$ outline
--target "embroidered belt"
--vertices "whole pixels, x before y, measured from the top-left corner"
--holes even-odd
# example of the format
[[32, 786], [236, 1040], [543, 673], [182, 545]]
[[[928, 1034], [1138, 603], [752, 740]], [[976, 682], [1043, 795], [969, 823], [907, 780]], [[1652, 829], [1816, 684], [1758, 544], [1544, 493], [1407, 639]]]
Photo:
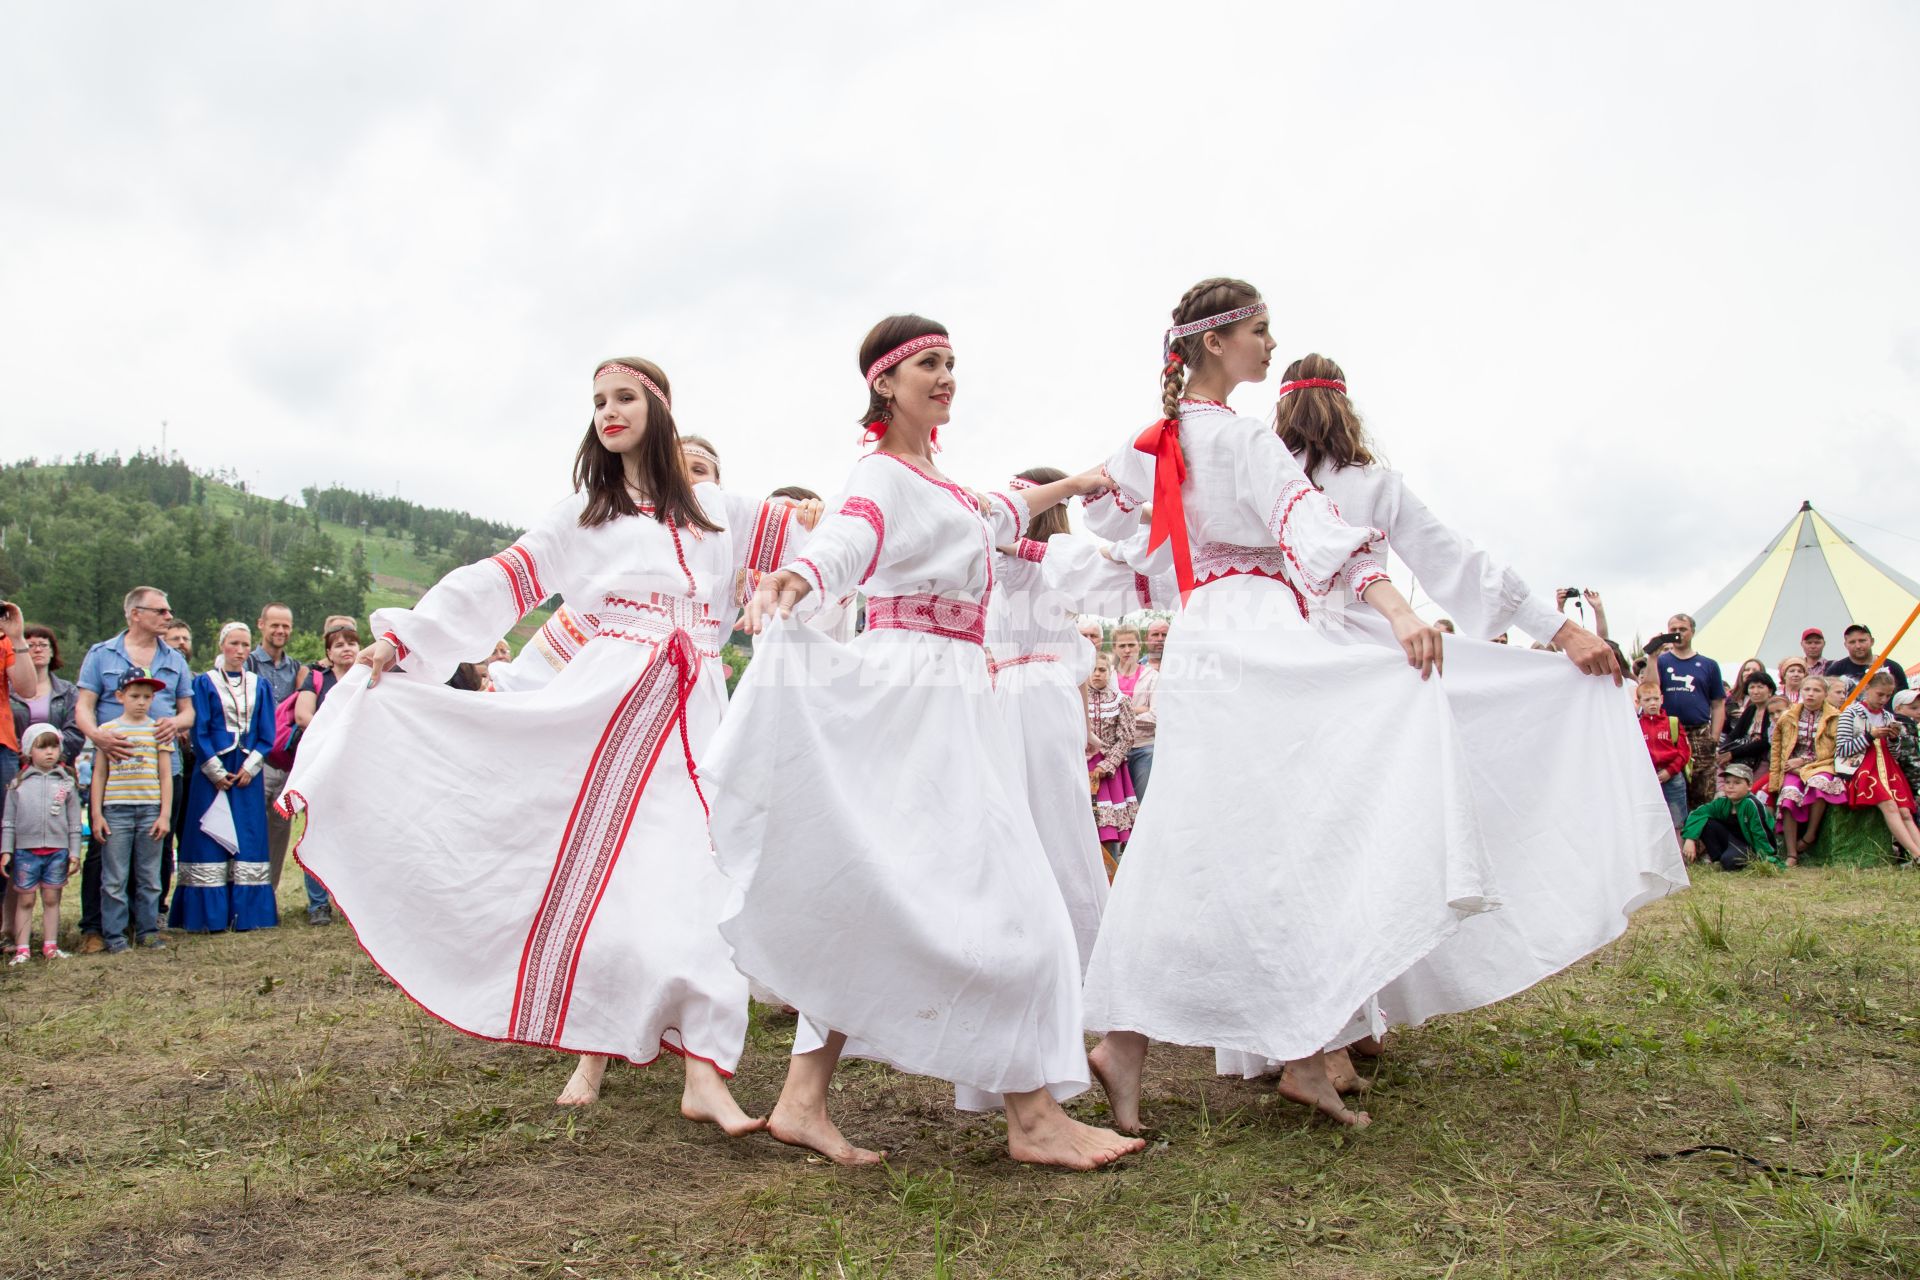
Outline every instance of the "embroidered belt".
[[870, 597], [867, 607], [867, 629], [897, 629], [922, 632], [979, 645], [985, 644], [986, 610], [982, 604], [959, 598], [919, 593], [910, 595]]
[[996, 674], [1001, 670], [1036, 662], [1052, 663], [1060, 661], [1059, 655], [1050, 653], [1037, 652], [1017, 656], [1003, 660], [989, 660], [989, 673]]
[[590, 619], [596, 635], [641, 645], [654, 646], [661, 644], [678, 632], [685, 631], [702, 657], [718, 657], [726, 635], [725, 624], [704, 604], [684, 596], [650, 593], [642, 599], [608, 594]]

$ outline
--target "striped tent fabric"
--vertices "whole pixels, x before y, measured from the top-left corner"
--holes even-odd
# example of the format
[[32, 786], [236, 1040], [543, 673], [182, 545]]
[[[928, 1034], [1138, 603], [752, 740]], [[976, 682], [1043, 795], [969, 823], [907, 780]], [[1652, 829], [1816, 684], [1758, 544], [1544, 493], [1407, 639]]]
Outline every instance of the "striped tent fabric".
[[[1827, 638], [1826, 655], [1833, 658], [1845, 657], [1842, 631], [1854, 621], [1868, 626], [1880, 646], [1889, 642], [1920, 598], [1920, 585], [1868, 553], [1805, 502], [1785, 527], [1724, 589], [1696, 611], [1695, 649], [1718, 659], [1729, 674], [1745, 659], [1757, 656], [1774, 672], [1785, 657], [1800, 654], [1800, 633], [1807, 627], [1819, 627]], [[1890, 656], [1910, 668], [1920, 663], [1920, 624], [1916, 624]]]

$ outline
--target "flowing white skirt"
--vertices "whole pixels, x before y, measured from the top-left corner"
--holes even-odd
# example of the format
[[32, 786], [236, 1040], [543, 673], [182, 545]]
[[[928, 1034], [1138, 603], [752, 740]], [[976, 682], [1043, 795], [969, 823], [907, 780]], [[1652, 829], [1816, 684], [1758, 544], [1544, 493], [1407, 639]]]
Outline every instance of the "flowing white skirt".
[[[428, 1012], [475, 1036], [648, 1062], [666, 1050], [702, 1057], [729, 1073], [738, 1063], [747, 1024], [747, 988], [716, 928], [729, 890], [712, 857], [703, 810], [688, 773], [678, 727], [661, 723], [673, 704], [674, 672], [665, 658], [650, 668], [653, 647], [599, 637], [539, 692], [476, 694], [393, 673], [372, 689], [359, 668], [333, 690], [302, 744], [282, 804], [305, 811], [307, 826], [296, 856], [336, 897], [372, 960]], [[696, 753], [710, 736], [725, 702], [719, 663], [707, 660], [689, 699], [689, 738]]]
[[1201, 586], [1171, 625], [1156, 700], [1158, 727], [1153, 784], [1119, 870], [1087, 976], [1085, 1002], [1089, 1030], [1135, 1030], [1155, 1039], [1288, 1061], [1318, 1051], [1346, 1027], [1360, 1007], [1455, 934], [1464, 919], [1497, 906], [1462, 743], [1442, 680], [1422, 681], [1400, 653], [1302, 620], [1287, 586], [1264, 578], [1240, 575]]
[[1046, 1088], [1064, 1099], [1087, 1087], [1075, 935], [1022, 793], [1015, 748], [991, 689], [981, 647], [918, 632], [874, 629], [844, 646], [801, 624], [775, 622], [763, 635], [702, 770], [721, 868], [736, 885], [734, 908], [720, 926], [741, 972], [806, 1011], [796, 1052], [816, 1046], [824, 1028], [848, 1034], [847, 1053], [955, 1083], [963, 1109], [997, 1106], [1000, 1094]]
[[[1628, 699], [1611, 681], [1582, 676], [1561, 654], [1449, 639], [1443, 685], [1464, 750], [1470, 792], [1492, 859], [1503, 908], [1469, 919], [1452, 937], [1385, 987], [1329, 1045], [1338, 1046], [1395, 1025], [1417, 1025], [1436, 1015], [1480, 1007], [1517, 994], [1621, 936], [1634, 910], [1689, 884], [1667, 812]], [[1339, 617], [1343, 630], [1358, 642], [1398, 652], [1386, 622], [1364, 606]], [[1221, 1074], [1259, 1075], [1277, 1068], [1278, 1063], [1223, 1049], [1215, 1056]]]
[[1086, 716], [1081, 695], [1062, 662], [1033, 661], [999, 669], [995, 678], [997, 698], [1002, 702], [1015, 744], [1014, 758], [1023, 763], [1025, 791], [1032, 817], [1074, 930], [1083, 972], [1091, 955], [1110, 890], [1090, 802], [1086, 761]]

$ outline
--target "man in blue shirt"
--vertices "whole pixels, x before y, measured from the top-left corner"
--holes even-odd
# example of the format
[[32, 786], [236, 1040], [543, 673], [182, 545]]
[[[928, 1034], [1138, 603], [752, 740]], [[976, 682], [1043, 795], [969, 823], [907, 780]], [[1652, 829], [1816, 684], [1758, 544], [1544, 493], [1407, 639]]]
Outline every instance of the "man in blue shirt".
[[1666, 714], [1677, 718], [1686, 734], [1695, 764], [1688, 784], [1690, 809], [1700, 808], [1716, 797], [1719, 742], [1725, 719], [1725, 689], [1719, 665], [1712, 659], [1694, 652], [1692, 645], [1695, 623], [1690, 615], [1678, 612], [1669, 619], [1668, 630], [1678, 638], [1676, 643], [1658, 648], [1655, 654]]
[[[124, 676], [135, 667], [143, 668], [163, 683], [156, 691], [149, 716], [156, 723], [155, 738], [168, 745], [190, 734], [194, 718], [190, 671], [185, 658], [164, 643], [163, 634], [173, 617], [165, 593], [156, 588], [141, 586], [126, 594], [124, 604], [127, 627], [121, 633], [88, 649], [76, 683], [75, 723], [97, 752], [117, 761], [131, 755], [130, 743], [110, 723], [123, 713], [118, 691]], [[101, 875], [97, 846], [91, 843], [82, 873], [81, 953], [93, 953], [105, 949], [100, 933]], [[162, 864], [162, 900], [167, 890], [169, 859]], [[170, 752], [176, 774], [180, 768], [180, 751]]]
[[[247, 668], [272, 687], [276, 708], [291, 702], [306, 679], [307, 667], [286, 652], [293, 628], [293, 617], [289, 605], [276, 601], [262, 607], [256, 632], [260, 642], [246, 660]], [[262, 770], [268, 814], [270, 881], [276, 893], [281, 879], [289, 837], [289, 820], [279, 814], [276, 806], [285, 786], [288, 772], [269, 763]]]

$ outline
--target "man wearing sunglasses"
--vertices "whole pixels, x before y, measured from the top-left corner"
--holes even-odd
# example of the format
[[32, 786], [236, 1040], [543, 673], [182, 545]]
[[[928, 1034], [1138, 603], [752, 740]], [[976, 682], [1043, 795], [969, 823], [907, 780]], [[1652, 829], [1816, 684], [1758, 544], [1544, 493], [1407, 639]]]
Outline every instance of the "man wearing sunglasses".
[[[140, 667], [160, 682], [149, 713], [158, 743], [170, 744], [189, 735], [194, 716], [191, 688], [192, 675], [185, 657], [165, 643], [163, 636], [173, 619], [166, 594], [155, 587], [141, 586], [125, 596], [126, 630], [89, 648], [80, 671], [74, 721], [98, 753], [116, 761], [131, 756], [131, 743], [112, 726], [122, 712], [118, 691], [127, 672]], [[100, 935], [101, 863], [90, 843], [81, 881], [83, 953], [98, 952], [105, 946]], [[176, 776], [180, 769], [181, 751], [169, 752]], [[167, 886], [163, 870], [162, 897]]]

